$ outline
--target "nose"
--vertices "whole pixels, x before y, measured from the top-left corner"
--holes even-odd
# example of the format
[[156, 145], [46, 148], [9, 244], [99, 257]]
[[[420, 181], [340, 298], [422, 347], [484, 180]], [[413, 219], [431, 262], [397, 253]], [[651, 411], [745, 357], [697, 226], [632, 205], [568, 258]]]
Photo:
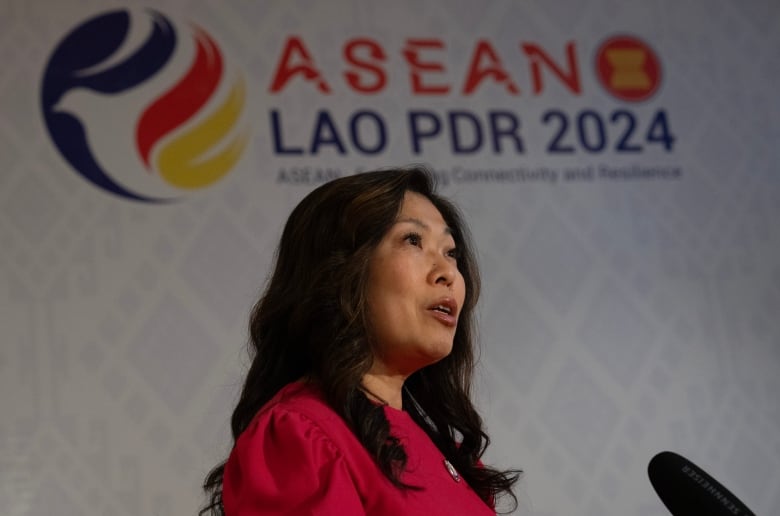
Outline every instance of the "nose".
[[447, 286], [451, 286], [455, 280], [457, 273], [457, 265], [450, 259], [444, 256], [439, 255], [434, 260], [429, 276], [430, 281], [435, 284], [441, 284]]

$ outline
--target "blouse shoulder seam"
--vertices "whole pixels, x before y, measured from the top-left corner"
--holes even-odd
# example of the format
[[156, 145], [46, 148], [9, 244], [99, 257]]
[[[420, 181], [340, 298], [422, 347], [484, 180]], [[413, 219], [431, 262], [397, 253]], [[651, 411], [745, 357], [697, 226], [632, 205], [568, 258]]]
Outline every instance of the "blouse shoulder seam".
[[330, 448], [338, 458], [343, 458], [344, 454], [333, 438], [320, 423], [304, 411], [293, 407], [278, 404], [270, 410], [272, 411], [277, 410], [283, 413], [293, 414], [304, 420], [314, 429], [320, 434]]

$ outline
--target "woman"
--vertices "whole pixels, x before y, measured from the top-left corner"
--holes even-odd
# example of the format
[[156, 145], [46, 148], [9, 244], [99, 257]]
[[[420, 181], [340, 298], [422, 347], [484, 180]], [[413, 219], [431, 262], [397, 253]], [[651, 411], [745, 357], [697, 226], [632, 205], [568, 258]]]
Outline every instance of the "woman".
[[211, 502], [201, 513], [234, 516], [275, 515], [493, 515], [495, 502], [502, 494], [515, 501], [511, 489], [519, 473], [485, 467], [479, 460], [489, 441], [469, 397], [473, 366], [473, 309], [479, 294], [479, 278], [466, 230], [454, 206], [434, 193], [431, 175], [425, 169], [409, 168], [365, 173], [338, 179], [315, 189], [293, 210], [283, 232], [272, 278], [252, 313], [250, 329], [254, 358], [231, 422], [235, 443], [229, 458], [209, 474], [204, 485]]

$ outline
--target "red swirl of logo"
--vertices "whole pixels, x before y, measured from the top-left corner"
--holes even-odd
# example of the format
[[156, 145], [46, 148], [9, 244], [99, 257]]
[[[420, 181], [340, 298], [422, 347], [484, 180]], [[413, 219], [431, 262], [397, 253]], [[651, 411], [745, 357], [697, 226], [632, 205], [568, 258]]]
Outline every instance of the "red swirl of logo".
[[[232, 128], [239, 120], [245, 101], [245, 82], [240, 79], [233, 84], [225, 100], [215, 107], [203, 118], [185, 129], [179, 129], [202, 110], [215, 94], [223, 74], [223, 59], [218, 47], [205, 31], [196, 27], [194, 31], [196, 54], [191, 67], [178, 82], [151, 104], [141, 115], [136, 130], [136, 141], [139, 154], [148, 169], [156, 169], [162, 178], [175, 187], [186, 189], [200, 188], [214, 182], [224, 175], [233, 167], [245, 148], [247, 141], [247, 133], [241, 133], [224, 142]], [[156, 163], [152, 163], [152, 151], [159, 143], [160, 147], [156, 154]]]

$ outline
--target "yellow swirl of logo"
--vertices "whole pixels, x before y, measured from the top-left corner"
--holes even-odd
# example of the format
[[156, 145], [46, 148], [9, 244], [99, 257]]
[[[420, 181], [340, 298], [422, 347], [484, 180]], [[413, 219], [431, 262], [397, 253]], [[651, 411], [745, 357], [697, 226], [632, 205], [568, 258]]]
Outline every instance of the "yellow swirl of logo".
[[242, 154], [249, 139], [249, 130], [245, 129], [230, 137], [238, 123], [246, 102], [246, 86], [243, 78], [239, 78], [232, 87], [225, 100], [201, 121], [192, 127], [185, 129], [161, 146], [156, 158], [156, 167], [161, 177], [172, 186], [183, 189], [199, 189], [214, 183], [230, 171]]

